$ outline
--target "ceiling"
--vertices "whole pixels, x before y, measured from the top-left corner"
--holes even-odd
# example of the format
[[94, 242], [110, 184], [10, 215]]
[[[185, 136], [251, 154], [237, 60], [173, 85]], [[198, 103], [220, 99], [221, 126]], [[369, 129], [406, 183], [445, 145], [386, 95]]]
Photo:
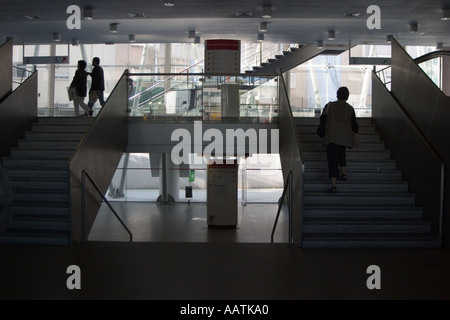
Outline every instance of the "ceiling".
[[[327, 44], [384, 44], [388, 34], [393, 36], [403, 45], [435, 45], [439, 42], [450, 47], [450, 21], [441, 20], [443, 8], [450, 8], [450, 0], [386, 0], [374, 1], [349, 0], [343, 1], [333, 0], [174, 0], [175, 5], [171, 7], [163, 6], [163, 0], [45, 0], [41, 1], [29, 0], [0, 0], [0, 36], [4, 39], [11, 36], [16, 44], [45, 44], [53, 42], [53, 33], [61, 34], [61, 43], [71, 43], [73, 39], [78, 39], [81, 44], [100, 43], [128, 43], [129, 34], [134, 34], [137, 43], [185, 43], [194, 41], [188, 36], [190, 30], [195, 30], [202, 43], [205, 39], [236, 39], [244, 41], [257, 42], [257, 33], [264, 33], [264, 41], [270, 42], [307, 44], [322, 40]], [[74, 4], [80, 7], [82, 16], [84, 7], [92, 7], [93, 20], [80, 20], [81, 29], [68, 29], [66, 22], [73, 12], [67, 13], [67, 8]], [[375, 18], [372, 12], [367, 13], [367, 9], [371, 4], [380, 7], [381, 29], [369, 29], [366, 24], [369, 18]], [[262, 18], [262, 5], [271, 4], [272, 18]], [[259, 22], [267, 22], [267, 32], [259, 32]], [[112, 34], [109, 30], [111, 23], [118, 23], [118, 32]], [[410, 23], [417, 23], [418, 31], [412, 35], [410, 31]], [[328, 40], [328, 30], [335, 30], [336, 40]]]

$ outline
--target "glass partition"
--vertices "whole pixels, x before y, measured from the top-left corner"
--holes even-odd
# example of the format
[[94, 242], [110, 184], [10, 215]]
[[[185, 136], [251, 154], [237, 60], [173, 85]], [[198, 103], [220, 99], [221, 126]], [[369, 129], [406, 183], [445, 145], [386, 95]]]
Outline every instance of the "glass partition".
[[268, 123], [278, 116], [278, 86], [277, 75], [250, 76], [245, 74], [235, 75], [212, 75], [201, 73], [153, 74], [133, 73], [129, 75], [133, 85], [130, 89], [129, 107], [131, 111], [129, 115], [133, 117], [154, 118], [160, 117], [173, 118], [187, 117], [208, 120], [220, 120], [226, 118], [228, 120], [250, 118], [259, 122]]

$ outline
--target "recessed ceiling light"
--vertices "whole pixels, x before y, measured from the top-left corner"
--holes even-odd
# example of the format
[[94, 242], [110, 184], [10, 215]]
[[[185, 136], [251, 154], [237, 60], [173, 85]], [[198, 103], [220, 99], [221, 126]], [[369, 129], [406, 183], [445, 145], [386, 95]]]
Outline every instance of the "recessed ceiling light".
[[357, 18], [362, 14], [360, 13], [351, 13], [347, 12], [345, 13], [344, 13], [343, 17], [346, 18], [346, 17]]
[[335, 31], [333, 30], [329, 30], [328, 33], [328, 40], [335, 40]]
[[266, 32], [267, 30], [267, 22], [260, 22], [259, 27], [259, 31], [262, 32]]
[[265, 5], [263, 6], [263, 10], [262, 17], [265, 18], [270, 18], [272, 17], [272, 13], [271, 6], [269, 5]]
[[83, 11], [83, 19], [88, 20], [93, 20], [93, 9], [90, 7], [85, 7]]
[[414, 34], [415, 33], [418, 31], [418, 24], [415, 22], [411, 22], [410, 25], [410, 32]]
[[441, 20], [447, 21], [445, 20], [450, 20], [450, 9], [446, 8], [443, 8], [442, 11], [442, 16]]
[[128, 16], [131, 18], [146, 18], [146, 17], [145, 13], [128, 13]]
[[249, 11], [250, 12], [236, 12], [236, 17], [253, 17], [253, 12]]
[[40, 20], [44, 19], [42, 17], [37, 15], [33, 16], [30, 16], [26, 15], [25, 18], [29, 20]]
[[110, 25], [110, 29], [109, 29], [111, 33], [117, 33], [118, 31], [118, 23], [111, 23]]
[[53, 41], [57, 42], [61, 41], [61, 34], [59, 33], [53, 33]]
[[164, 3], [165, 6], [171, 7], [175, 5], [174, 0], [165, 0]]

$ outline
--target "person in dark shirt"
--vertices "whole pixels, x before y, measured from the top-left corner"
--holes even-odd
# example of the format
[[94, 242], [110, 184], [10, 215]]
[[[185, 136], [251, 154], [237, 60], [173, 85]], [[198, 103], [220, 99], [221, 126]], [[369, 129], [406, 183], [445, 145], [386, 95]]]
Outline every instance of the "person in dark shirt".
[[79, 59], [76, 72], [70, 85], [70, 87], [74, 87], [77, 95], [73, 100], [75, 112], [75, 116], [79, 116], [79, 107], [81, 106], [84, 111], [85, 111], [84, 115], [87, 116], [90, 110], [86, 104], [85, 104], [84, 100], [87, 94], [87, 78], [88, 74], [85, 70], [87, 65], [86, 61]]
[[100, 67], [100, 60], [98, 57], [94, 57], [92, 63], [94, 67], [90, 75], [92, 79], [91, 86], [89, 94], [89, 100], [88, 107], [90, 108], [89, 115], [93, 114], [92, 108], [97, 100], [98, 99], [102, 107], [105, 105], [104, 96], [104, 73], [102, 67]]
[[[321, 116], [321, 121], [326, 122], [326, 132], [324, 137], [324, 141], [326, 146], [329, 171], [329, 176], [331, 184], [330, 192], [337, 192], [336, 183], [338, 178], [343, 181], [347, 180], [346, 163], [346, 148], [359, 148], [359, 127], [356, 118], [354, 108], [346, 102], [349, 96], [349, 91], [347, 87], [340, 87], [337, 92], [338, 101], [329, 102], [325, 107]], [[341, 174], [339, 168], [342, 170]]]

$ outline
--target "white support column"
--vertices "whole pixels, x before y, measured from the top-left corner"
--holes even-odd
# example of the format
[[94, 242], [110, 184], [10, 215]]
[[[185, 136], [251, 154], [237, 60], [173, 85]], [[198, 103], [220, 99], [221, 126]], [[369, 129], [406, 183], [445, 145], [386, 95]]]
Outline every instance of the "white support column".
[[[51, 63], [49, 66], [48, 77], [49, 75], [48, 88], [48, 100], [49, 116], [54, 116], [55, 110], [54, 111], [55, 91], [55, 64]], [[56, 56], [56, 44], [51, 44], [50, 47], [50, 56]]]

